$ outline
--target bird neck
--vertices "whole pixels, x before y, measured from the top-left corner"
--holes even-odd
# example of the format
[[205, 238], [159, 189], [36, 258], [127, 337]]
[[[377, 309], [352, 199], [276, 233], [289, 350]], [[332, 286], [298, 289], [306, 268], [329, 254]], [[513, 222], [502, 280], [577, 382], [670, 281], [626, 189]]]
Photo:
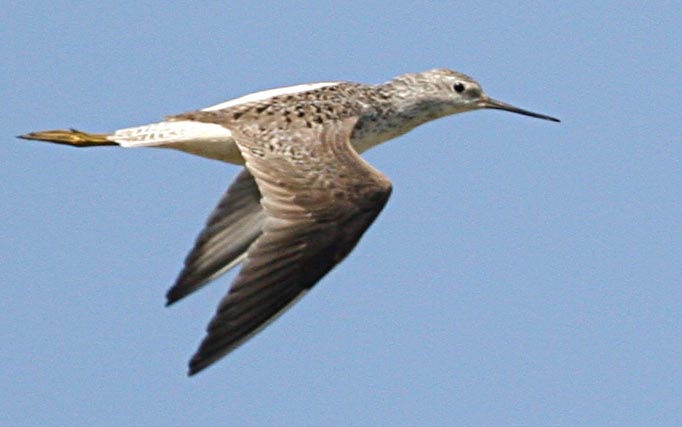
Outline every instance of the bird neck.
[[371, 87], [367, 96], [367, 107], [356, 125], [353, 144], [357, 151], [361, 152], [406, 133], [418, 126], [427, 122], [443, 116], [441, 106], [430, 97], [415, 93], [408, 86], [394, 80], [385, 84]]
[[377, 91], [384, 94], [381, 110], [385, 120], [395, 125], [396, 129], [401, 134], [429, 121], [445, 116], [449, 113], [442, 101], [427, 91], [422, 90], [420, 86], [416, 86], [400, 78], [397, 78], [377, 87]]

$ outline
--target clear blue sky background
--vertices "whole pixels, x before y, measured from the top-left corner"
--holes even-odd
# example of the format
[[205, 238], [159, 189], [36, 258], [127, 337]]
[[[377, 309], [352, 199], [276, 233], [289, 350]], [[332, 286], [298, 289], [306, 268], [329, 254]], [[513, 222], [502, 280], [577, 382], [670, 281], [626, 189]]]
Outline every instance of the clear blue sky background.
[[[682, 12], [678, 2], [421, 2], [364, 0], [345, 2], [90, 2], [9, 2], [0, 9], [0, 132], [0, 360], [0, 426], [377, 425], [464, 425], [471, 426], [682, 425], [682, 102]], [[82, 150], [14, 139], [27, 131], [68, 127], [101, 132], [154, 121], [162, 116], [200, 108], [257, 90], [298, 83], [341, 79], [377, 83], [402, 72], [450, 67], [477, 77], [491, 96], [563, 119], [557, 124], [495, 111], [474, 112], [431, 123], [368, 153], [366, 157], [395, 182], [392, 200], [352, 255], [281, 319], [227, 358], [194, 378], [186, 378], [186, 365], [233, 274], [169, 309], [163, 299], [204, 221], [239, 168], [170, 151], [107, 148]]]

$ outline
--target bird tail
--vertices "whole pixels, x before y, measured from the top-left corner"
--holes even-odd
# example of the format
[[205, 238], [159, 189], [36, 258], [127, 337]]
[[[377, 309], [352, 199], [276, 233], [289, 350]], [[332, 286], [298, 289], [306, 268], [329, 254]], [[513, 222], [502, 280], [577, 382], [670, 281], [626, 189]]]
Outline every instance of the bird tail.
[[110, 135], [106, 134], [100, 134], [88, 133], [73, 129], [67, 130], [53, 130], [33, 132], [18, 136], [20, 138], [30, 140], [37, 140], [79, 147], [100, 146], [118, 145], [117, 143], [108, 139]]

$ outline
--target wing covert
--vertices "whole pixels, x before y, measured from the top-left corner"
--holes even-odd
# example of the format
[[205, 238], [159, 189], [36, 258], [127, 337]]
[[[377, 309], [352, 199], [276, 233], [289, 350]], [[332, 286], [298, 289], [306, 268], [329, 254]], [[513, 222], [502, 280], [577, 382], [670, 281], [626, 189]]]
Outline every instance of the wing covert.
[[353, 118], [324, 124], [317, 129], [307, 129], [295, 136], [287, 133], [262, 139], [235, 130], [235, 139], [263, 197], [261, 201], [266, 217], [261, 234], [249, 248], [241, 270], [208, 326], [206, 336], [190, 363], [190, 375], [198, 372], [222, 357], [261, 329], [300, 297], [349, 253], [383, 208], [391, 192], [390, 181], [364, 161], [351, 147], [350, 138], [357, 119]]

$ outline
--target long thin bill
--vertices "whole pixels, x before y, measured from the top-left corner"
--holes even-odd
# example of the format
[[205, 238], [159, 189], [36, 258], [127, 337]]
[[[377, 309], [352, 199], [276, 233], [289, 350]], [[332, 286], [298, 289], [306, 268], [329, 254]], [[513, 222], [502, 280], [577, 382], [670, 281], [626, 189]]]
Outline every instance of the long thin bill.
[[491, 98], [486, 98], [482, 104], [483, 108], [495, 109], [507, 111], [524, 115], [537, 118], [551, 121], [556, 122], [560, 122], [560, 120], [554, 117], [533, 112], [519, 108], [514, 106]]

